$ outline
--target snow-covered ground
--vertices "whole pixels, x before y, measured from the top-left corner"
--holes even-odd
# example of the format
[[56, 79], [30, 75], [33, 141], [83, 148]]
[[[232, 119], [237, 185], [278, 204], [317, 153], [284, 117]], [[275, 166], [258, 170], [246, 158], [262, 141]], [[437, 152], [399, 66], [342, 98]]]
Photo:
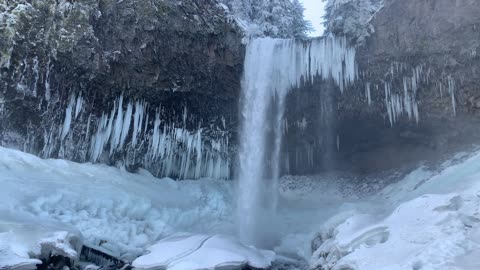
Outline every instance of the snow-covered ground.
[[147, 247], [164, 237], [177, 232], [187, 231], [194, 233], [227, 233], [232, 231], [232, 208], [233, 186], [231, 182], [216, 180], [183, 181], [177, 182], [170, 179], [158, 179], [145, 172], [133, 174], [106, 165], [80, 164], [63, 160], [46, 160], [15, 150], [0, 148], [0, 222], [9, 223], [11, 217], [33, 220], [37, 224], [43, 224], [44, 220], [60, 222], [80, 231], [88, 244], [97, 246], [101, 242], [103, 247], [115, 255], [130, 260], [142, 254]]
[[[271, 230], [277, 239], [271, 247], [279, 256], [308, 260], [310, 269], [480, 269], [480, 153], [445, 163], [441, 169], [434, 171], [421, 167], [391, 185], [392, 179], [354, 179], [350, 176], [331, 175], [312, 177], [285, 177], [281, 180], [279, 210]], [[180, 233], [236, 235], [234, 218], [235, 182], [218, 180], [177, 181], [156, 178], [143, 171], [133, 174], [116, 168], [95, 164], [82, 164], [61, 160], [44, 160], [15, 150], [0, 148], [0, 262], [18, 259], [28, 266], [23, 269], [30, 269], [38, 261], [29, 259], [33, 254], [37, 258], [42, 243], [48, 243], [49, 250], [63, 242], [70, 243], [56, 252], [67, 252], [73, 257], [78, 250], [75, 244], [82, 241], [87, 244], [101, 247], [116, 256], [132, 261], [165, 237]]]

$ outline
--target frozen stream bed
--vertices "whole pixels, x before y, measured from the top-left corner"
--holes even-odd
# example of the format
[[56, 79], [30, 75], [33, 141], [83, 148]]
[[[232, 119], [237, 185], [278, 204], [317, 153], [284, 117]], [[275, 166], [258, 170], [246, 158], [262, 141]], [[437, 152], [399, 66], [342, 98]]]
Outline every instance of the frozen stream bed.
[[[385, 178], [371, 179], [353, 179], [349, 176], [287, 177], [282, 179], [280, 187], [281, 195], [278, 214], [271, 227], [276, 239], [270, 247], [261, 247], [274, 251], [277, 255], [274, 269], [383, 269], [480, 269], [480, 154], [474, 154], [455, 161], [446, 162], [439, 170], [431, 171], [421, 167], [394, 182]], [[80, 243], [98, 247], [115, 257], [131, 262], [158, 246], [166, 237], [196, 235], [218, 236], [229, 243], [214, 241], [214, 249], [227, 245], [245, 248], [232, 237], [236, 234], [234, 215], [235, 183], [231, 181], [203, 180], [177, 182], [170, 179], [158, 179], [144, 171], [134, 174], [116, 168], [95, 164], [82, 164], [61, 160], [43, 160], [16, 150], [0, 148], [0, 269], [10, 269], [6, 265], [16, 265], [18, 269], [34, 269], [42, 253], [57, 254], [74, 258], [78, 256]], [[200, 255], [191, 260], [182, 260], [185, 269], [208, 268], [203, 264], [210, 262], [197, 259], [207, 257]], [[239, 264], [245, 264], [246, 258], [242, 252], [228, 252], [224, 250]], [[255, 254], [273, 254], [266, 251], [253, 249]], [[190, 266], [194, 260], [197, 266]]]

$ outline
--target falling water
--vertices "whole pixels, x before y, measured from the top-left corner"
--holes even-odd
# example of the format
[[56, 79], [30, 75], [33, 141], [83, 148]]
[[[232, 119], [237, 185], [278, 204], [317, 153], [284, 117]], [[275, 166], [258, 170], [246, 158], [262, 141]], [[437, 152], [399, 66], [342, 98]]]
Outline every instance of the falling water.
[[315, 75], [321, 78], [332, 77], [341, 90], [355, 79], [356, 74], [355, 59], [355, 50], [347, 47], [345, 38], [327, 37], [306, 42], [291, 40], [264, 38], [252, 39], [247, 46], [247, 51], [244, 66], [244, 75], [242, 83], [241, 115], [242, 121], [239, 158], [240, 164], [237, 209], [239, 236], [244, 243], [260, 246], [268, 246], [275, 236], [271, 233], [278, 201], [278, 180], [280, 173], [280, 165], [283, 127], [282, 126], [284, 114], [286, 97], [289, 90], [304, 83], [310, 83]]

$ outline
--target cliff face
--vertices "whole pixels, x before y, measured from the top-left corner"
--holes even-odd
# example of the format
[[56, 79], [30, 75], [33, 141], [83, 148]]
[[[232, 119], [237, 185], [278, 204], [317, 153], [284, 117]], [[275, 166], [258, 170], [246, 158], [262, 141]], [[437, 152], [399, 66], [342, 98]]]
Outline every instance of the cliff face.
[[[298, 111], [297, 116], [287, 115], [289, 124], [305, 121], [302, 130], [292, 128], [287, 136], [292, 142], [288, 145], [311, 152], [317, 164], [329, 153], [325, 166], [338, 169], [369, 173], [415, 164], [423, 160], [437, 160], [443, 154], [465, 149], [479, 141], [479, 128], [480, 94], [477, 81], [480, 71], [480, 4], [474, 0], [460, 0], [456, 1], [442, 0], [423, 1], [409, 0], [386, 0], [365, 27], [369, 28], [370, 36], [357, 45], [357, 60], [359, 77], [355, 85], [342, 93], [327, 82], [318, 83], [314, 90], [300, 89], [298, 96], [312, 97], [291, 102], [290, 110]], [[323, 101], [316, 98], [323, 92], [334, 104], [333, 113], [321, 113]], [[320, 129], [319, 121], [325, 118], [329, 119], [329, 128]], [[362, 1], [352, 0], [345, 12], [352, 14], [351, 8]], [[302, 166], [302, 171], [315, 171], [315, 166]], [[301, 154], [300, 160], [307, 160], [307, 154]], [[353, 41], [358, 41], [357, 37], [350, 36]]]
[[[451, 1], [398, 1], [388, 0], [372, 21], [375, 31], [367, 41], [358, 51], [359, 71], [366, 71], [361, 76], [363, 87], [358, 86], [359, 91], [369, 86], [373, 106], [361, 113], [356, 112], [356, 117], [369, 119], [375, 116], [384, 116], [391, 131], [379, 132], [380, 136], [372, 136], [371, 140], [382, 139], [392, 147], [388, 156], [397, 155], [397, 160], [406, 162], [432, 158], [442, 153], [467, 147], [472, 143], [478, 143], [478, 107], [479, 96], [477, 79], [480, 73], [480, 59], [476, 53], [480, 53], [480, 31], [476, 28], [480, 23], [480, 6], [478, 1], [467, 0]], [[341, 107], [348, 108], [347, 101]]]
[[222, 178], [229, 175], [229, 139], [237, 121], [237, 106], [244, 55], [244, 48], [241, 42], [242, 34], [226, 16], [223, 9], [212, 0], [172, 1], [97, 0], [81, 1], [56, 0], [28, 1], [19, 0], [0, 3], [0, 77], [0, 141], [2, 145], [18, 148], [46, 157], [58, 157], [81, 161], [102, 161], [110, 164], [119, 163], [132, 168], [142, 165], [158, 176], [189, 177], [212, 176]]
[[[241, 41], [243, 34], [222, 7], [212, 0], [164, 1], [105, 0], [75, 1], [36, 1], [16, 0], [0, 4], [0, 145], [17, 148], [46, 157], [60, 157], [82, 162], [89, 161], [121, 165], [131, 169], [143, 166], [156, 175], [183, 178], [213, 177], [226, 178], [230, 175], [236, 146], [235, 136], [238, 125], [238, 102], [245, 49]], [[284, 171], [293, 174], [307, 174], [326, 169], [338, 169], [369, 173], [434, 159], [445, 153], [462, 149], [480, 139], [477, 131], [480, 97], [476, 81], [480, 67], [480, 5], [474, 0], [436, 0], [426, 1], [404, 0], [362, 0], [340, 1], [341, 5], [332, 0], [330, 30], [337, 35], [346, 35], [357, 47], [358, 81], [342, 93], [331, 81], [316, 80], [314, 84], [290, 91], [285, 116]]]

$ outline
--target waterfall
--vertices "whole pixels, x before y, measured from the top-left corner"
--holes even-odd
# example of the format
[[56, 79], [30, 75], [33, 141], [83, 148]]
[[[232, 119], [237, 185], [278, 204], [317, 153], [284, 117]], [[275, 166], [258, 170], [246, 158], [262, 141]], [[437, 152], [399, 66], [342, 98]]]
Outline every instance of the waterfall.
[[356, 76], [355, 49], [347, 47], [346, 38], [336, 38], [332, 36], [324, 38], [302, 41], [282, 39], [262, 38], [252, 39], [248, 42], [242, 84], [241, 109], [241, 123], [239, 158], [237, 213], [239, 238], [245, 243], [260, 246], [269, 246], [275, 237], [274, 232], [275, 213], [278, 201], [278, 180], [280, 173], [280, 165], [285, 103], [288, 91], [303, 84], [312, 82], [315, 75], [323, 79], [331, 77], [343, 92], [345, 86], [353, 82]]

